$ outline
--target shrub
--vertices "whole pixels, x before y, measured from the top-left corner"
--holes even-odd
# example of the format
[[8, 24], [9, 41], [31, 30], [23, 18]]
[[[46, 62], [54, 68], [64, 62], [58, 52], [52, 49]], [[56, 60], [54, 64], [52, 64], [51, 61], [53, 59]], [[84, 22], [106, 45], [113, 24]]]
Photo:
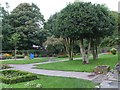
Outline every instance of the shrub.
[[[1, 71], [2, 76], [1, 74], [0, 79], [3, 83], [10, 84], [14, 84], [15, 83], [28, 81], [37, 79], [37, 75], [33, 74], [34, 73], [25, 72], [17, 70], [3, 70], [5, 71]], [[11, 76], [10, 77], [10, 75], [11, 75]]]
[[24, 58], [24, 55], [16, 55], [16, 58]]
[[42, 88], [42, 85], [37, 83], [32, 82], [28, 82], [24, 85], [31, 88]]
[[117, 49], [113, 48], [110, 50], [113, 55], [115, 55], [117, 53]]
[[12, 59], [12, 55], [7, 53], [2, 56], [6, 59]]
[[58, 58], [67, 58], [69, 56], [65, 55], [62, 55], [58, 56]]

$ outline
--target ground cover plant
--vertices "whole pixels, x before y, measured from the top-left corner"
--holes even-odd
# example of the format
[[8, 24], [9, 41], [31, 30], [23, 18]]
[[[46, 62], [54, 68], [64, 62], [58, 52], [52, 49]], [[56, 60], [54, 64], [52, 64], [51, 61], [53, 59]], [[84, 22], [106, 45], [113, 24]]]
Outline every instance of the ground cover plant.
[[93, 83], [90, 81], [85, 80], [81, 79], [71, 78], [59, 77], [51, 76], [37, 75], [38, 79], [26, 82], [23, 82], [14, 84], [10, 84], [0, 83], [2, 84], [2, 88], [31, 88], [33, 89], [31, 90], [35, 90], [32, 88], [38, 88], [36, 86], [36, 84], [38, 84], [40, 85], [40, 87], [45, 88], [94, 88], [95, 87], [94, 83]]
[[39, 59], [34, 59], [26, 60], [22, 59], [24, 60], [8, 60], [0, 61], [2, 65], [3, 64], [26, 64], [35, 63], [47, 61], [49, 60], [46, 58], [37, 58]]
[[17, 70], [2, 70], [4, 71], [0, 71], [1, 74], [0, 79], [2, 83], [11, 84], [21, 82], [29, 81], [37, 79], [37, 75], [33, 74], [34, 73], [25, 72]]
[[68, 58], [64, 58], [52, 57], [54, 58], [48, 57], [39, 57], [41, 58], [37, 58], [26, 60], [22, 59], [24, 60], [8, 60], [0, 61], [1, 64], [26, 64], [37, 63], [44, 62], [51, 61], [64, 60]]
[[79, 60], [74, 60], [62, 62], [54, 63], [45, 64], [41, 65], [36, 65], [37, 67], [35, 68], [39, 69], [43, 69], [54, 70], [58, 70], [73, 71], [88, 72], [93, 72], [94, 68], [99, 65], [109, 65], [111, 69], [114, 68], [115, 64], [116, 65], [118, 61], [118, 55], [106, 54], [102, 55], [100, 55], [98, 60], [96, 60], [90, 59], [90, 63], [88, 64], [83, 64], [83, 63], [81, 59]]

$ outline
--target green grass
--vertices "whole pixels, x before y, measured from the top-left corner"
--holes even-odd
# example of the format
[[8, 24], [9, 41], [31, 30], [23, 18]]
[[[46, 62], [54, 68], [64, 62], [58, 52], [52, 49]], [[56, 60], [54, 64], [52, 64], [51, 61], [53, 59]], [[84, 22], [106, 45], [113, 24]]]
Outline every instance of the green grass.
[[95, 66], [102, 65], [110, 65], [111, 68], [113, 68], [118, 61], [118, 55], [106, 54], [108, 55], [101, 55], [98, 60], [94, 60], [90, 59], [90, 63], [88, 64], [84, 64], [83, 65], [82, 60], [78, 60], [68, 61], [62, 62], [52, 63], [39, 65], [35, 65], [38, 66], [34, 68], [42, 69], [55, 70], [73, 71], [77, 71], [86, 72], [92, 72], [94, 70]]
[[40, 59], [36, 59], [24, 60], [7, 60], [1, 61], [1, 64], [25, 64], [36, 63], [48, 61], [48, 58], [38, 58]]
[[[27, 60], [8, 60], [0, 61], [0, 64], [27, 64], [36, 63], [45, 62], [49, 60], [51, 58], [47, 57], [40, 57], [42, 58], [38, 58]], [[63, 60], [68, 58], [59, 58], [55, 57], [51, 60]]]
[[[29, 83], [33, 83], [31, 84], [35, 83], [43, 85], [42, 86], [42, 88], [93, 88], [96, 86], [90, 81], [89, 81], [81, 79], [69, 78], [59, 77], [47, 76], [39, 75], [37, 76], [41, 79], [33, 80], [34, 81], [29, 81]], [[9, 84], [0, 83], [3, 85], [0, 85], [1, 86], [3, 87], [1, 88], [11, 88], [9, 87], [15, 88], [34, 88], [36, 87], [31, 87], [24, 85], [28, 82], [21, 82], [23, 83]], [[35, 89], [31, 89], [33, 90]]]

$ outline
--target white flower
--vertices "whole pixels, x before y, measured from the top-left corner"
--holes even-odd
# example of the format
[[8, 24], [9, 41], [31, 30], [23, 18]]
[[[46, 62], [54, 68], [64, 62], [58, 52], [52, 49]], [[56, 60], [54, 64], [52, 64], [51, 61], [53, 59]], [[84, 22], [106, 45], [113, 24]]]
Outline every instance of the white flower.
[[42, 85], [41, 84], [37, 84], [36, 87], [37, 88], [41, 88]]

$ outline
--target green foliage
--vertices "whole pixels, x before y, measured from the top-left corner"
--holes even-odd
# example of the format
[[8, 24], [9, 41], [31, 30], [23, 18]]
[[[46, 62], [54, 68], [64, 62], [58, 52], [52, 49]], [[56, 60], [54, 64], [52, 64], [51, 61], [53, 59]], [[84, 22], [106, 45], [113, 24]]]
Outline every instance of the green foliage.
[[12, 56], [3, 56], [4, 59], [12, 59]]
[[111, 31], [113, 31], [113, 34], [104, 38], [104, 40], [103, 38], [100, 46], [104, 47], [105, 46], [114, 46], [119, 44], [120, 43], [119, 32], [119, 28], [118, 30], [119, 25], [119, 21], [120, 23], [119, 18], [120, 17], [119, 13], [111, 11], [110, 13], [115, 20], [116, 28], [115, 28]]
[[[58, 15], [57, 20], [57, 30], [58, 30], [60, 35], [64, 37], [81, 38], [89, 38], [104, 37], [106, 35], [111, 35], [113, 28], [114, 28], [114, 24], [113, 19], [110, 15], [109, 11], [104, 5], [96, 4], [92, 4], [89, 2], [90, 3], [82, 2], [74, 2], [76, 3], [69, 4], [62, 10], [61, 11]], [[111, 32], [109, 32], [110, 30]]]
[[[54, 25], [49, 24], [51, 25], [48, 27], [52, 27], [55, 31], [57, 35], [58, 35], [67, 41], [70, 40], [70, 43], [66, 45], [66, 46], [68, 49], [69, 50], [65, 49], [68, 51], [68, 54], [70, 57], [69, 53], [73, 52], [72, 50], [73, 46], [72, 39], [74, 43], [75, 40], [79, 40], [83, 42], [81, 45], [82, 47], [83, 45], [83, 51], [85, 51], [84, 49], [89, 46], [89, 41], [91, 44], [91, 39], [96, 46], [100, 43], [100, 38], [104, 38], [106, 36], [112, 35], [113, 31], [116, 27], [115, 26], [115, 19], [110, 15], [110, 11], [103, 5], [97, 4], [93, 4], [89, 2], [88, 3], [84, 2], [74, 2], [69, 4], [63, 9], [58, 13], [53, 15], [52, 19], [52, 21], [50, 17], [50, 22], [52, 22], [56, 24]], [[85, 42], [87, 42], [87, 46], [86, 44]]]
[[113, 55], [115, 55], [117, 53], [117, 49], [113, 48], [110, 50]]
[[20, 34], [20, 38], [21, 38], [19, 43], [18, 46], [19, 49], [31, 49], [33, 44], [36, 45], [41, 45], [41, 44], [44, 40], [45, 37], [43, 33], [47, 33], [45, 32], [47, 31], [43, 30], [44, 20], [44, 18], [42, 14], [41, 15], [40, 10], [35, 4], [31, 3], [33, 4], [26, 3], [22, 3], [20, 4], [11, 12], [10, 17], [10, 22], [12, 23], [10, 23], [13, 28], [13, 32], [18, 32], [16, 33]]
[[2, 76], [0, 76], [0, 80], [4, 83], [8, 84], [12, 84], [15, 83], [28, 81], [37, 79], [37, 75], [30, 73], [16, 70], [3, 70], [5, 71], [1, 71]]
[[55, 25], [57, 25], [56, 21], [57, 23], [57, 18], [59, 14], [60, 13], [56, 13], [52, 15], [51, 15], [49, 19], [48, 19], [46, 23], [45, 21], [44, 28], [46, 29], [50, 32], [50, 36], [55, 35], [55, 36], [59, 36], [59, 32], [55, 31], [57, 30], [57, 26]]
[[44, 62], [48, 61], [48, 58], [41, 57], [41, 58], [29, 60], [23, 60], [25, 59], [17, 60], [6, 60], [0, 62], [3, 64], [28, 64], [35, 63]]
[[42, 88], [42, 85], [41, 84], [28, 82], [28, 83], [25, 84], [25, 86], [32, 88]]
[[18, 55], [17, 53], [16, 58], [24, 58], [24, 55]]
[[12, 50], [13, 47], [9, 41], [10, 36], [11, 38], [12, 31], [12, 27], [10, 26], [9, 15], [10, 15], [8, 11], [7, 12], [8, 6], [8, 4], [6, 4], [6, 8], [1, 6], [0, 4], [0, 34], [2, 34], [2, 39], [0, 36], [0, 38], [2, 42], [2, 49], [5, 50], [10, 50], [10, 47]]
[[60, 58], [67, 58], [69, 56], [67, 55], [60, 55], [56, 57]]
[[[72, 88], [70, 89], [75, 88], [90, 88], [88, 89], [96, 87], [95, 86], [95, 84], [90, 81], [86, 80], [73, 78], [59, 77], [51, 76], [37, 75], [39, 79], [31, 81], [19, 83], [13, 84], [6, 84], [2, 83], [2, 88], [9, 88], [9, 90], [11, 86], [12, 88], [10, 89], [19, 89], [17, 88], [22, 89], [24, 88], [28, 90], [28, 89], [31, 90], [36, 90], [37, 87], [34, 87], [36, 83], [37, 84], [42, 84], [42, 88], [46, 88], [44, 89], [49, 88]], [[38, 86], [38, 90], [41, 90], [39, 88]]]
[[20, 39], [20, 34], [16, 33], [12, 34], [12, 35], [10, 39], [10, 41], [13, 45], [14, 43], [14, 46], [16, 46]]

